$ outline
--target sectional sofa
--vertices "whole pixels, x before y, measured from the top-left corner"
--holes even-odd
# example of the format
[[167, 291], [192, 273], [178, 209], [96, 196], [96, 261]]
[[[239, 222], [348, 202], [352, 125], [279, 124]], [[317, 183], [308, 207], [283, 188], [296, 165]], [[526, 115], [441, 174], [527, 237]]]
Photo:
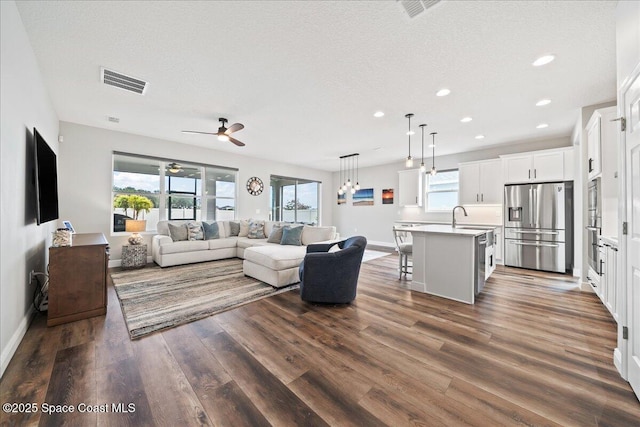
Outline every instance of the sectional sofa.
[[[252, 221], [217, 221], [218, 238], [206, 239], [173, 241], [169, 227], [171, 223], [174, 232], [176, 226], [180, 227], [195, 221], [159, 221], [157, 225], [157, 234], [152, 239], [152, 257], [154, 262], [163, 267], [237, 257], [243, 259], [243, 274], [256, 278], [275, 287], [280, 287], [299, 282], [298, 268], [306, 253], [306, 245], [313, 243], [337, 241], [338, 237], [335, 226], [318, 227], [299, 224], [288, 224], [270, 221], [257, 221], [263, 223], [264, 231], [264, 238], [249, 238], [248, 228]], [[268, 242], [268, 239], [278, 227], [303, 227], [298, 244], [284, 244]], [[232, 222], [240, 224], [238, 236], [232, 236]], [[274, 241], [273, 237], [269, 240]]]

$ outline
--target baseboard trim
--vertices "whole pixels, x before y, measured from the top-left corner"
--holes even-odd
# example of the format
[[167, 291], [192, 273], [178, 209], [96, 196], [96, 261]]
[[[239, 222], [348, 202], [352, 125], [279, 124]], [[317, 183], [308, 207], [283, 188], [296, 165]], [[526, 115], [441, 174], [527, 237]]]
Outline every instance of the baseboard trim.
[[616, 367], [621, 377], [625, 380], [627, 380], [626, 373], [623, 368], [622, 358], [622, 354], [619, 348], [617, 346], [614, 350], [613, 355], [614, 366]]
[[35, 315], [35, 309], [31, 306], [29, 310], [20, 323], [16, 331], [15, 331], [6, 347], [2, 352], [0, 358], [0, 379], [4, 374], [4, 373], [29, 327]]
[[385, 251], [391, 252], [395, 251], [395, 244], [386, 242], [378, 241], [373, 241], [369, 240], [367, 243], [367, 247], [368, 249]]

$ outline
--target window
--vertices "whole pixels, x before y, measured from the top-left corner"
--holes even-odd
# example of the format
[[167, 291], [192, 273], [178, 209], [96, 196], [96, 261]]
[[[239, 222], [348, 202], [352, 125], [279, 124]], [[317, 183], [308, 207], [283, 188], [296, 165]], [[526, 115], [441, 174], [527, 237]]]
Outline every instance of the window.
[[271, 175], [270, 182], [271, 219], [277, 221], [281, 221], [303, 223], [311, 225], [315, 225], [319, 224], [319, 212], [320, 182], [308, 180], [275, 176]]
[[458, 170], [449, 170], [447, 171], [440, 171], [435, 175], [426, 174], [426, 198], [425, 211], [435, 211], [450, 210], [458, 204], [459, 178], [459, 174]]
[[[125, 232], [125, 219], [147, 219], [147, 231], [154, 230], [158, 221], [168, 219], [222, 220], [235, 218], [236, 178], [237, 170], [223, 167], [171, 161], [163, 159], [117, 153], [113, 155], [113, 232]], [[132, 205], [135, 200], [140, 208], [140, 199], [143, 207], [136, 212]]]

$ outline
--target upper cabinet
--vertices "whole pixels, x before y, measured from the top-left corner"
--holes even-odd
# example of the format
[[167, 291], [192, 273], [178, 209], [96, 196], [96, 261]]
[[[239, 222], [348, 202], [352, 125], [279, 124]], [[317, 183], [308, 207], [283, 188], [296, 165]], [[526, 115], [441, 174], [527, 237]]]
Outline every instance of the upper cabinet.
[[459, 202], [464, 205], [483, 204], [502, 204], [502, 191], [503, 185], [501, 171], [501, 160], [496, 159], [486, 161], [463, 163], [459, 164]]
[[601, 186], [600, 195], [601, 199], [602, 235], [617, 235], [618, 221], [618, 149], [617, 136], [619, 132], [619, 122], [613, 121], [617, 116], [617, 108], [614, 106], [595, 110], [585, 129], [587, 133], [587, 149], [588, 157], [585, 166], [588, 173], [589, 180], [596, 178], [601, 178]]
[[570, 181], [574, 179], [573, 172], [573, 147], [565, 148], [555, 149], [501, 156], [504, 181], [504, 184], [519, 183], [562, 181]]
[[586, 169], [588, 173], [588, 178], [592, 179], [601, 174], [602, 170], [601, 158], [602, 140], [601, 129], [602, 115], [600, 111], [596, 110], [593, 114], [586, 127], [587, 137], [587, 160]]
[[399, 194], [398, 196], [399, 206], [423, 206], [422, 197], [422, 184], [423, 176], [419, 169], [407, 170], [399, 171]]

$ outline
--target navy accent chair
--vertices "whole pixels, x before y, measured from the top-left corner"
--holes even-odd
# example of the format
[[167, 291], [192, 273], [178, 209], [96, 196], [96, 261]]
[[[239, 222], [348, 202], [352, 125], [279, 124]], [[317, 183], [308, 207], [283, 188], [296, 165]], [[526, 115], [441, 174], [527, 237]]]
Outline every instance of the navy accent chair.
[[[311, 244], [307, 246], [307, 252], [299, 268], [300, 280], [300, 293], [301, 299], [308, 302], [338, 304], [349, 303], [355, 299], [357, 283], [362, 260], [367, 241], [364, 236], [355, 236], [339, 242], [324, 244]], [[329, 252], [330, 248], [336, 245], [342, 250], [334, 252]]]

